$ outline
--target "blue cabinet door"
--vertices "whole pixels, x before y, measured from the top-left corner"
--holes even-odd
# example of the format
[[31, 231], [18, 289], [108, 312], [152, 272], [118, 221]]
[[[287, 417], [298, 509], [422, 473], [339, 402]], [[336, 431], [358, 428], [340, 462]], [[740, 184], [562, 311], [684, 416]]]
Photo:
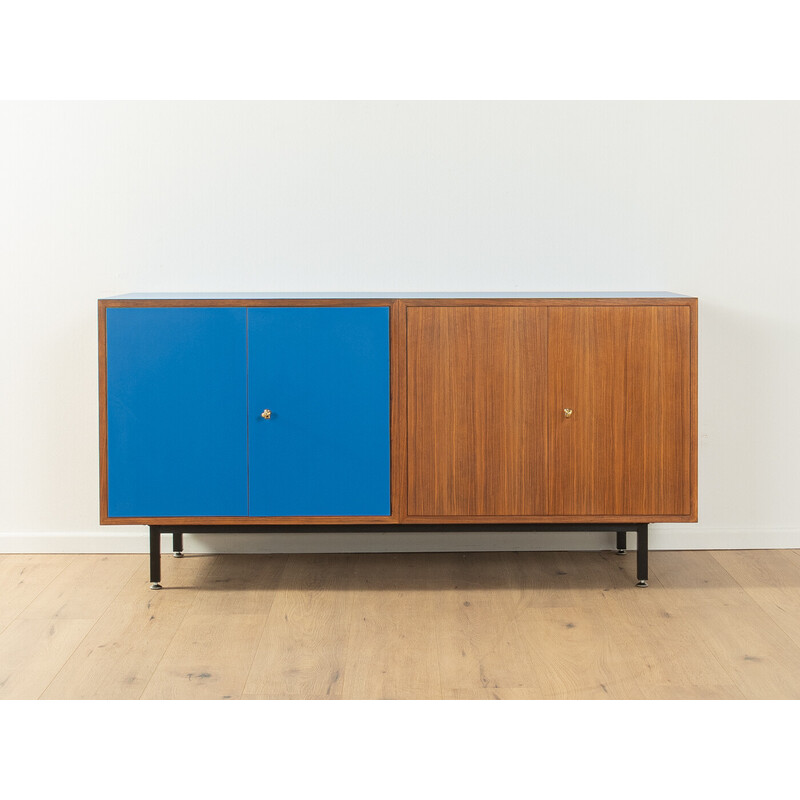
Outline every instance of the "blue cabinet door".
[[114, 517], [247, 516], [247, 421], [246, 308], [108, 308], [106, 312], [108, 447], [108, 515]]
[[[369, 516], [390, 514], [390, 478], [389, 311], [388, 307], [248, 308], [248, 396], [250, 516]], [[265, 410], [270, 412], [266, 420], [262, 415]]]

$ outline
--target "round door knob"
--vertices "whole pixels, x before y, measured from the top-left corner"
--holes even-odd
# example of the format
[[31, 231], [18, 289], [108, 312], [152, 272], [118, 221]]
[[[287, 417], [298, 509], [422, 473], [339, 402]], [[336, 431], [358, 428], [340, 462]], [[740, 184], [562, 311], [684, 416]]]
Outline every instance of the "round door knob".
[[573, 409], [569, 408], [564, 408], [564, 417], [566, 418], [570, 418], [573, 414]]
[[261, 413], [261, 417], [265, 419], [270, 419], [271, 417], [271, 410], [267, 409], [266, 409]]

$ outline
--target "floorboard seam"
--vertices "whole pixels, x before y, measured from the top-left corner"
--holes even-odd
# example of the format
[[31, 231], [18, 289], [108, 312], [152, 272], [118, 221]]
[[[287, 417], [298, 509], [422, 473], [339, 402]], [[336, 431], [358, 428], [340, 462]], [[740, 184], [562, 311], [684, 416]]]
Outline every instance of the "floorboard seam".
[[777, 628], [792, 643], [800, 655], [800, 642], [796, 641], [791, 632], [784, 629], [781, 623], [759, 599], [751, 594], [747, 587], [742, 584], [719, 560], [713, 552], [712, 555], [722, 569], [736, 582], [749, 598]]
[[9, 621], [9, 624], [19, 618], [36, 600], [44, 590], [50, 586], [75, 559], [74, 555], [68, 559], [62, 568], [46, 583], [40, 589], [27, 605], [20, 609], [15, 617]]
[[264, 622], [262, 626], [256, 646], [253, 650], [252, 657], [242, 685], [242, 689], [239, 695], [239, 699], [243, 698], [256, 658], [266, 631], [278, 591], [277, 587], [281, 587], [280, 591], [283, 591], [282, 580], [288, 564], [289, 556], [285, 554], [282, 567], [275, 579], [276, 583], [276, 588], [273, 595], [268, 612], [264, 617]]
[[116, 600], [122, 593], [127, 585], [136, 573], [138, 567], [134, 567], [130, 576], [120, 587], [117, 593], [114, 595], [106, 606], [95, 619], [93, 623], [84, 636], [79, 641], [73, 650], [68, 654], [59, 668], [53, 675], [44, 690], [37, 696], [40, 700], [53, 682], [63, 670], [76, 652], [108, 611]]
[[[175, 631], [167, 643], [158, 661], [152, 671], [149, 678], [143, 687], [137, 699], [142, 699], [159, 668], [166, 654], [172, 645], [199, 594], [200, 589], [195, 588], [195, 597], [192, 602], [187, 604], [186, 609], [175, 627]], [[210, 572], [220, 555], [213, 556], [205, 570], [201, 572], [196, 576], [195, 580], [199, 581]]]

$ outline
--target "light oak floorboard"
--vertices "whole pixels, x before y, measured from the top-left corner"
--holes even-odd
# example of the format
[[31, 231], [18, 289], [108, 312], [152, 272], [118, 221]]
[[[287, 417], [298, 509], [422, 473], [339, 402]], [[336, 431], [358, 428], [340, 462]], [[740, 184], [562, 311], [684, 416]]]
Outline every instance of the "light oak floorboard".
[[[652, 685], [648, 687], [648, 699], [681, 700], [721, 700], [744, 699], [742, 693], [737, 689], [729, 687], [703, 687], [699, 689], [695, 687], [660, 686]], [[459, 700], [526, 700], [559, 699], [563, 698], [542, 698], [534, 691], [527, 689], [488, 689], [474, 690], [452, 689], [446, 691], [444, 699]], [[614, 699], [610, 695], [600, 696], [594, 690], [589, 690], [583, 695], [572, 696], [568, 699]]]
[[297, 555], [292, 557], [282, 575], [279, 588], [272, 602], [268, 619], [245, 686], [245, 697], [266, 699], [336, 699], [342, 697], [343, 675], [354, 594], [351, 584], [354, 574], [355, 555]]
[[715, 560], [721, 564], [758, 605], [796, 644], [800, 647], [800, 560], [792, 552], [748, 550], [744, 551], [717, 551], [712, 554]]
[[421, 554], [364, 554], [356, 559], [352, 581], [353, 601], [342, 692], [344, 699], [441, 699], [441, 689], [437, 651], [436, 617], [442, 602], [430, 579], [438, 559]]
[[626, 650], [623, 645], [624, 633], [617, 628], [616, 621], [603, 610], [577, 608], [534, 608], [527, 610], [518, 622], [523, 644], [530, 654], [533, 672], [540, 688], [537, 697], [543, 699], [640, 699], [644, 696], [637, 680], [640, 657], [637, 651]]
[[539, 689], [521, 688], [444, 688], [443, 693], [443, 700], [541, 700]]
[[697, 610], [702, 613], [703, 621], [697, 625], [709, 647], [734, 682], [749, 699], [800, 699], [800, 651], [783, 632], [759, 609], [737, 609], [733, 617], [730, 608], [709, 605]]
[[721, 686], [706, 685], [700, 686], [671, 683], [667, 685], [650, 684], [645, 687], [646, 700], [742, 700], [746, 698], [742, 691], [732, 684], [728, 684]]
[[[569, 554], [565, 552], [520, 552], [502, 554], [510, 580], [510, 588], [516, 604], [523, 608], [573, 608], [585, 599], [585, 588], [578, 584], [574, 572], [574, 565], [569, 559]], [[588, 555], [598, 556], [597, 552]]]
[[435, 609], [435, 625], [441, 683], [443, 688], [474, 689], [517, 689], [534, 685], [536, 693], [541, 693], [540, 684], [529, 649], [523, 645], [518, 623], [520, 615], [524, 613], [524, 597], [508, 570], [509, 554], [498, 553], [464, 554], [435, 555], [437, 582], [432, 599]]
[[26, 619], [18, 618], [9, 624], [0, 635], [0, 699], [35, 699], [39, 697], [94, 623], [94, 619]]
[[[149, 591], [145, 556], [0, 557], [0, 595], [13, 616], [0, 633], [0, 697], [97, 698], [210, 698], [687, 699], [800, 698], [800, 654], [796, 624], [800, 603], [800, 551], [651, 552], [650, 588], [635, 588], [635, 553], [479, 553], [253, 556], [194, 556], [162, 559], [164, 591]], [[21, 587], [19, 565], [26, 565]]]
[[237, 554], [216, 557], [206, 575], [189, 611], [189, 615], [268, 615], [287, 562], [287, 555], [248, 555]]
[[652, 571], [662, 586], [667, 589], [670, 600], [688, 607], [693, 605], [710, 604], [726, 607], [753, 606], [753, 600], [736, 580], [720, 563], [711, 551], [696, 551], [660, 551], [650, 554]]
[[[480, 700], [504, 700], [527, 701], [560, 700], [595, 700], [628, 699], [632, 698], [616, 698], [609, 694], [598, 692], [593, 687], [568, 697], [554, 696], [543, 697], [540, 689], [522, 688], [450, 689], [443, 690], [443, 699], [467, 701]], [[639, 697], [635, 699], [643, 699]]]
[[142, 699], [240, 699], [267, 617], [263, 615], [191, 615], [187, 614], [144, 690]]
[[86, 619], [97, 620], [108, 607], [142, 561], [142, 555], [82, 555], [74, 557], [70, 562], [35, 598], [19, 615], [22, 619]]
[[748, 699], [800, 699], [800, 649], [795, 643], [724, 568], [710, 551], [693, 551], [693, 558], [682, 552], [660, 552], [659, 579], [670, 594], [673, 602], [683, 610], [695, 637], [702, 639], [733, 682]]
[[[638, 649], [630, 647], [629, 625], [619, 625], [617, 618], [622, 612], [626, 601], [615, 604], [616, 595], [624, 595], [628, 602], [642, 600], [630, 591], [635, 589], [624, 560], [606, 553], [546, 553], [544, 574], [536, 567], [540, 553], [521, 553], [506, 561], [524, 597], [517, 622], [522, 644], [529, 654], [539, 687], [538, 699], [577, 698], [581, 699], [642, 698], [644, 694], [636, 678], [647, 672], [650, 666]], [[548, 598], [544, 603], [536, 601], [541, 597]]]
[[[581, 691], [573, 692], [568, 696], [541, 697], [538, 692], [530, 689], [452, 689], [444, 691], [444, 699], [461, 700], [550, 700], [641, 699], [630, 697], [614, 697], [612, 693], [601, 694], [591, 687]], [[718, 687], [685, 687], [648, 685], [646, 699], [657, 700], [726, 700], [746, 699], [738, 689], [730, 686]]]
[[139, 699], [197, 595], [206, 575], [214, 560], [214, 556], [178, 558], [162, 558], [162, 581], [165, 588], [159, 591], [149, 591], [149, 564], [143, 561], [108, 608], [84, 638], [42, 695], [43, 699]]
[[7, 627], [37, 596], [40, 592], [54, 580], [70, 563], [74, 559], [74, 555], [7, 554], [0, 556], [0, 631]]
[[[738, 691], [731, 677], [704, 641], [704, 637], [693, 622], [694, 607], [676, 604], [672, 595], [665, 590], [658, 576], [665, 560], [664, 570], [668, 572], [670, 567], [669, 555], [658, 551], [650, 554], [650, 588], [640, 588], [635, 585], [636, 552], [621, 557], [615, 553], [568, 553], [575, 580], [587, 592], [593, 587], [601, 587], [605, 606], [602, 618], [614, 620], [612, 637], [618, 652], [624, 656], [623, 672], [627, 670], [645, 698], [663, 696], [667, 686], [682, 687], [690, 693], [701, 695], [707, 686], [709, 692], [721, 690], [736, 695]], [[591, 608], [590, 594], [585, 594], [580, 608]]]

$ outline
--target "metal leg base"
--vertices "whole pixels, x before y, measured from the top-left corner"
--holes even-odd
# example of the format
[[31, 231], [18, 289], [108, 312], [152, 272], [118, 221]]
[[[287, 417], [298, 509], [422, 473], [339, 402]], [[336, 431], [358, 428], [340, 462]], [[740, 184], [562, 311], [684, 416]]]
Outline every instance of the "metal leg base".
[[160, 558], [161, 554], [161, 526], [150, 526], [150, 533], [149, 537], [150, 543], [150, 589], [162, 589], [160, 582], [161, 580]]
[[637, 538], [637, 587], [646, 587], [648, 583], [648, 524], [641, 524], [636, 526]]
[[618, 555], [625, 555], [627, 554], [627, 550], [625, 549], [617, 549], [617, 551], [616, 551]]
[[173, 555], [175, 558], [179, 558], [183, 557], [183, 535], [181, 531], [173, 531]]

